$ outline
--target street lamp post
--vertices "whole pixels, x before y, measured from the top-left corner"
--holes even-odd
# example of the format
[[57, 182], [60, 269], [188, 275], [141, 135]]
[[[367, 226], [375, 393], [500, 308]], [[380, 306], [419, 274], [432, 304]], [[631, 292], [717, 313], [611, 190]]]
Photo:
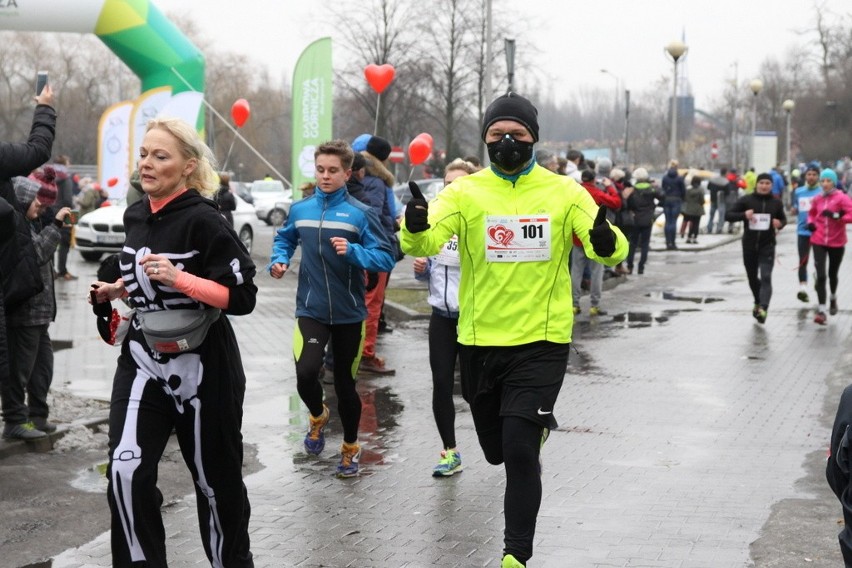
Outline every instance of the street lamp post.
[[791, 151], [791, 113], [795, 106], [795, 102], [791, 99], [783, 100], [782, 107], [786, 113], [786, 148], [787, 170], [787, 174], [789, 178], [792, 178], [792, 168], [793, 170]]
[[763, 84], [760, 79], [754, 79], [749, 83], [749, 87], [753, 94], [752, 117], [751, 148], [749, 160], [750, 159], [751, 163], [746, 165], [747, 168], [755, 166], [755, 143], [756, 133], [757, 103], [757, 97], [762, 90]]
[[508, 84], [507, 92], [511, 92], [513, 91], [515, 60], [515, 39], [505, 39], [504, 41], [506, 57]]
[[671, 107], [671, 129], [669, 153], [672, 160], [677, 160], [677, 74], [678, 60], [687, 52], [688, 48], [682, 41], [671, 41], [665, 48], [665, 52], [672, 58], [674, 66], [673, 79], [673, 91]]
[[[614, 79], [615, 83], [614, 115], [617, 119], [619, 113], [620, 107], [620, 89], [621, 81], [619, 77], [606, 69], [601, 69], [600, 72], [608, 75]], [[613, 145], [613, 155], [617, 152], [615, 145]], [[613, 161], [615, 161], [615, 154], [613, 157]], [[626, 126], [625, 131], [626, 133]]]
[[624, 152], [623, 161], [625, 165], [629, 165], [628, 141], [629, 133], [629, 120], [630, 98], [630, 90], [625, 89], [625, 124], [624, 147]]

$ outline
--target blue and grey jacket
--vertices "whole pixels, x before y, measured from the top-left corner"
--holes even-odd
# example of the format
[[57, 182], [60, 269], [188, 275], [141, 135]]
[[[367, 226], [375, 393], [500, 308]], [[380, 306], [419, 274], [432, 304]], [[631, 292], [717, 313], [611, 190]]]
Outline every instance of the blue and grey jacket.
[[[290, 264], [297, 245], [302, 247], [297, 294], [296, 317], [308, 317], [327, 324], [342, 324], [362, 321], [366, 318], [364, 270], [375, 272], [390, 272], [395, 265], [391, 245], [372, 209], [349, 195], [344, 187], [328, 195], [317, 189], [312, 197], [293, 204], [287, 222], [275, 235], [269, 269], [274, 263]], [[331, 243], [331, 237], [345, 237], [350, 243], [345, 256], [339, 256]]]
[[794, 193], [792, 201], [792, 205], [797, 211], [797, 234], [806, 237], [810, 237], [812, 232], [807, 229], [808, 219], [808, 213], [813, 199], [822, 193], [822, 188], [818, 185], [811, 187], [804, 185], [797, 188]]

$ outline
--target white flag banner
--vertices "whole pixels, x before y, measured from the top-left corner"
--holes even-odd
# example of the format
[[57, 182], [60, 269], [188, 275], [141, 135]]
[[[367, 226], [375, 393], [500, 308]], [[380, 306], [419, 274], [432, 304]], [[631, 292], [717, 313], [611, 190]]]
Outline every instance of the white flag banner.
[[179, 118], [196, 127], [203, 102], [203, 93], [195, 91], [185, 91], [172, 96], [163, 108], [158, 112], [158, 117], [170, 117]]
[[130, 116], [134, 106], [134, 101], [123, 101], [108, 108], [101, 116], [98, 133], [98, 162], [99, 166], [98, 181], [102, 187], [107, 189], [111, 198], [121, 198], [126, 194], [129, 183], [130, 168], [129, 155], [130, 125]]
[[156, 117], [169, 102], [172, 96], [172, 88], [168, 86], [147, 90], [136, 99], [131, 115], [130, 124], [131, 130], [130, 135], [129, 160], [131, 171], [136, 168], [138, 160], [139, 150], [146, 131], [147, 122]]

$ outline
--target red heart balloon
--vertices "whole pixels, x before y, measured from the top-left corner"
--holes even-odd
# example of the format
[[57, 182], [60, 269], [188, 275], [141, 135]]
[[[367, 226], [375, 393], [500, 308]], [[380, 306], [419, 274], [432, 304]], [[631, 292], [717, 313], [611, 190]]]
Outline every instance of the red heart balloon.
[[431, 149], [429, 144], [422, 138], [415, 138], [409, 143], [408, 152], [409, 160], [412, 165], [418, 165], [423, 163], [431, 154]]
[[119, 181], [117, 177], [112, 177], [114, 178], [110, 178], [107, 182], [108, 187], [114, 187], [118, 182]]
[[250, 116], [250, 107], [248, 101], [241, 98], [234, 102], [231, 108], [231, 115], [234, 122], [238, 128], [243, 126]]
[[389, 64], [378, 65], [374, 64], [368, 64], [364, 70], [365, 77], [368, 83], [374, 91], [380, 94], [391, 84], [395, 76], [395, 70], [393, 66]]

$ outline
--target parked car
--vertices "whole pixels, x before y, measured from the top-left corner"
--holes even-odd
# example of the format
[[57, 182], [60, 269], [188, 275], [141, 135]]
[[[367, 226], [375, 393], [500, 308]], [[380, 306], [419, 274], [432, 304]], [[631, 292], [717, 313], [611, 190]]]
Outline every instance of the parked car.
[[84, 260], [95, 262], [99, 260], [104, 253], [109, 254], [121, 251], [125, 240], [123, 217], [124, 212], [127, 206], [123, 199], [109, 206], [103, 206], [80, 217], [75, 229], [75, 247], [80, 253]]
[[279, 180], [258, 180], [251, 183], [251, 195], [256, 212], [257, 218], [273, 226], [282, 226], [287, 220], [292, 202], [292, 191], [285, 189], [284, 184]]
[[[444, 183], [442, 178], [430, 178], [424, 179], [412, 180], [417, 183], [427, 201], [431, 201], [437, 194], [439, 190], [443, 188]], [[401, 205], [406, 205], [411, 198], [408, 182], [398, 184], [393, 187], [393, 193]], [[398, 211], [400, 214], [402, 211]]]
[[[95, 262], [99, 261], [102, 255], [120, 252], [123, 246], [125, 239], [123, 216], [127, 206], [125, 200], [121, 200], [112, 205], [99, 208], [82, 216], [79, 220], [75, 230], [76, 247], [84, 260]], [[242, 199], [239, 195], [235, 195], [237, 207], [233, 213], [234, 229], [248, 251], [252, 250], [256, 214], [253, 206]]]
[[236, 210], [232, 212], [234, 227], [237, 234], [250, 254], [252, 250], [254, 233], [254, 225], [257, 221], [255, 207], [243, 199], [239, 195], [235, 195], [235, 199], [237, 203]]
[[234, 194], [239, 196], [245, 201], [250, 204], [252, 204], [253, 200], [250, 189], [252, 183], [231, 181], [229, 185], [231, 190]]

